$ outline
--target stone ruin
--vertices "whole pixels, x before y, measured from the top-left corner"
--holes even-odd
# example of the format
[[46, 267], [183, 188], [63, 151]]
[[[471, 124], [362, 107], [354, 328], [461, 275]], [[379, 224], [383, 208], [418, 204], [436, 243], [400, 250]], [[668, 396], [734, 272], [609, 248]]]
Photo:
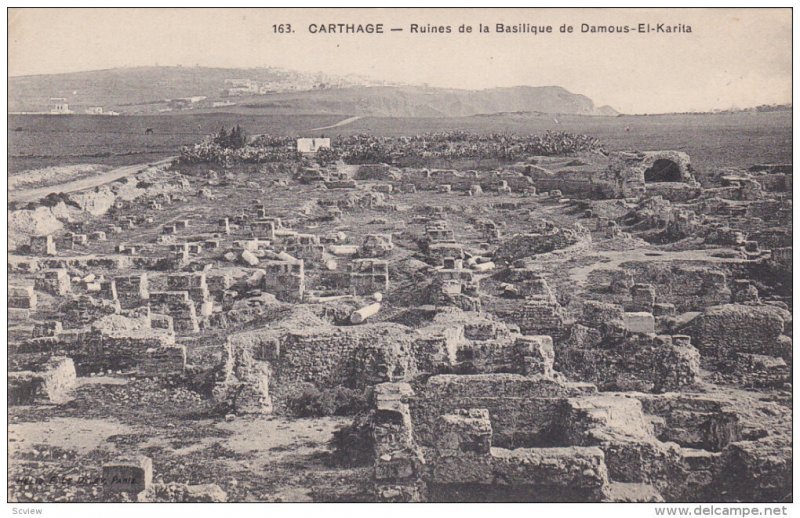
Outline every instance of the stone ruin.
[[[420, 383], [386, 383], [376, 386], [371, 414], [375, 472], [375, 498], [380, 501], [453, 501], [599, 502], [606, 501], [651, 502], [717, 499], [729, 488], [757, 476], [752, 459], [741, 463], [741, 430], [735, 413], [726, 410], [722, 401], [685, 398], [673, 393], [658, 395], [598, 392], [593, 384], [564, 381], [553, 368], [552, 345], [535, 337], [520, 337], [516, 346], [534, 368], [524, 368], [522, 373], [458, 375], [435, 375]], [[767, 483], [749, 491], [768, 491], [771, 486]], [[768, 477], [781, 477], [778, 466]], [[733, 469], [739, 470], [735, 476], [727, 477]]]
[[[361, 444], [369, 460], [361, 481], [369, 487], [368, 500], [386, 502], [518, 501], [621, 502], [780, 500], [787, 494], [791, 477], [791, 439], [784, 430], [791, 418], [785, 403], [792, 381], [791, 240], [791, 170], [775, 166], [723, 172], [712, 186], [692, 168], [688, 155], [676, 150], [572, 157], [534, 157], [492, 170], [419, 169], [370, 164], [344, 169], [298, 166], [282, 184], [249, 182], [276, 199], [237, 199], [225, 187], [242, 181], [234, 171], [181, 178], [167, 193], [117, 200], [105, 216], [29, 237], [7, 258], [12, 282], [7, 295], [14, 332], [9, 347], [9, 405], [65, 405], [87, 378], [103, 373], [193, 387], [205, 379], [203, 395], [220, 415], [253, 419], [268, 415], [292, 418], [297, 397], [310, 387], [323, 395], [345, 389], [367, 400], [352, 423], [368, 430]], [[151, 459], [121, 458], [102, 466], [108, 500], [171, 501], [225, 501], [225, 490], [215, 485], [154, 481]], [[178, 193], [198, 191], [236, 207], [198, 207], [197, 197]], [[310, 198], [285, 208], [286, 191], [298, 188]], [[175, 210], [168, 221], [154, 215]]]

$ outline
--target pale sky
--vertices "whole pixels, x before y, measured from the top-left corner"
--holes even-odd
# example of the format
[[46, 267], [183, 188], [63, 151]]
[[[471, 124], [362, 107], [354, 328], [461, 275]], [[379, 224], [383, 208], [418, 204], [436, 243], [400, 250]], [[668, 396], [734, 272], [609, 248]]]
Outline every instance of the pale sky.
[[[589, 97], [599, 106], [607, 104], [624, 113], [651, 113], [751, 106], [791, 102], [791, 9], [771, 9], [289, 9], [14, 9], [9, 11], [9, 76], [43, 74], [121, 67], [163, 65], [234, 67], [274, 66], [308, 72], [363, 75], [380, 80], [454, 88], [475, 89], [524, 85], [537, 86], [557, 85]], [[691, 26], [692, 33], [596, 34], [580, 32], [582, 25], [629, 25], [634, 28], [641, 23]], [[310, 34], [309, 24], [384, 23], [386, 34], [342, 35]], [[553, 34], [496, 34], [496, 23], [552, 25]], [[409, 25], [451, 25], [451, 34], [410, 34]], [[291, 23], [294, 34], [273, 34], [272, 24]], [[572, 35], [558, 32], [562, 23], [574, 26]], [[473, 26], [472, 34], [457, 32], [461, 23]], [[478, 23], [491, 26], [491, 34], [478, 33]], [[389, 32], [390, 27], [404, 28], [403, 32]]]

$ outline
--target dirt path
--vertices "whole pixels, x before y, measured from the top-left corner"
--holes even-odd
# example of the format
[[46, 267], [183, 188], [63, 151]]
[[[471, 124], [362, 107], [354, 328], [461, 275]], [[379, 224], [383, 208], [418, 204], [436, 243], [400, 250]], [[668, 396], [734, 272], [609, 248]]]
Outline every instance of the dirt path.
[[[170, 157], [151, 164], [137, 164], [116, 168], [100, 174], [72, 181], [39, 188], [9, 191], [9, 202], [27, 202], [36, 201], [45, 197], [51, 193], [66, 193], [90, 189], [139, 172], [141, 170], [150, 166], [159, 166], [169, 164], [176, 157]], [[344, 126], [362, 118], [361, 116], [353, 116], [328, 126], [313, 128], [305, 131], [316, 131]]]
[[338, 122], [332, 125], [314, 128], [305, 131], [315, 131], [329, 129], [344, 126], [362, 118], [361, 116], [353, 116]]
[[153, 166], [161, 166], [169, 164], [176, 157], [170, 157], [157, 162], [144, 164], [137, 164], [116, 168], [100, 174], [72, 181], [40, 188], [22, 190], [9, 192], [9, 201], [24, 202], [36, 201], [47, 196], [48, 194], [62, 192], [66, 193], [85, 190], [108, 183], [121, 178], [135, 174], [148, 167]]
[[644, 262], [650, 261], [654, 262], [675, 261], [689, 261], [694, 260], [712, 263], [720, 263], [731, 262], [731, 259], [710, 255], [711, 251], [701, 250], [669, 251], [659, 251], [651, 249], [636, 248], [622, 251], [595, 251], [590, 254], [605, 260], [596, 260], [590, 264], [569, 269], [569, 275], [577, 285], [585, 286], [591, 273], [599, 269], [618, 269], [619, 265], [625, 262], [639, 261]]

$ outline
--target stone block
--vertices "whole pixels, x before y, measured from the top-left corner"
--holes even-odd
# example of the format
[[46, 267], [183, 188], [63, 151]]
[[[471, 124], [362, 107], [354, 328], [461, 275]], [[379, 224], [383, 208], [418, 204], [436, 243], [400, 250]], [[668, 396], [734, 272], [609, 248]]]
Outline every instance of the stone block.
[[148, 489], [152, 482], [152, 461], [149, 457], [143, 456], [130, 459], [125, 459], [103, 465], [103, 486], [104, 494], [109, 495], [123, 493], [127, 493], [135, 495]]
[[464, 453], [489, 454], [492, 443], [492, 427], [488, 410], [474, 408], [472, 409], [457, 409], [454, 413], [443, 415], [438, 419], [435, 446], [439, 454], [460, 452]]
[[652, 313], [646, 312], [625, 312], [623, 315], [623, 320], [627, 331], [631, 333], [636, 333], [651, 334], [655, 333], [655, 322]]
[[76, 382], [76, 370], [72, 359], [65, 357], [53, 357], [41, 364], [33, 366], [28, 370], [8, 373], [8, 403], [18, 405], [33, 404], [39, 402], [57, 404], [65, 403], [71, 399], [71, 392]]
[[33, 286], [9, 286], [8, 291], [8, 304], [9, 308], [28, 309], [36, 309], [37, 303], [37, 297]]
[[515, 345], [515, 353], [522, 359], [523, 365], [523, 374], [528, 375], [533, 375], [538, 374], [548, 376], [552, 376], [555, 356], [552, 337], [543, 335], [530, 335], [517, 338]]

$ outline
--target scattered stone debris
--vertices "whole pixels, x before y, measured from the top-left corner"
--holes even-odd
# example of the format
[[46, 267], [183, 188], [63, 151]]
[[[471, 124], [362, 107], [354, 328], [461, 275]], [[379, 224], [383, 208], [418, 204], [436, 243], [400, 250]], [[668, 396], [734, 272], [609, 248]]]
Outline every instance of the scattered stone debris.
[[[593, 502], [782, 501], [791, 498], [792, 240], [791, 165], [762, 164], [746, 169], [697, 171], [682, 151], [611, 152], [584, 149], [563, 157], [521, 153], [517, 138], [502, 145], [514, 160], [445, 159], [433, 151], [400, 160], [415, 140], [341, 137], [342, 155], [297, 155], [283, 138], [261, 136], [256, 145], [224, 153], [208, 143], [187, 149], [172, 167], [152, 167], [95, 190], [52, 196], [40, 205], [10, 211], [8, 389], [11, 429], [64, 420], [94, 442], [79, 452], [53, 428], [47, 467], [76, 470], [100, 483], [57, 493], [66, 501], [205, 502], [294, 499], [300, 484], [317, 500], [399, 502], [506, 501]], [[334, 425], [332, 464], [286, 475], [284, 452], [305, 445], [275, 442], [300, 425], [324, 430], [327, 442]], [[10, 458], [16, 480], [43, 475], [31, 443], [16, 442]], [[34, 501], [38, 487], [17, 483], [8, 490], [11, 501]], [[492, 146], [489, 136], [474, 146]]]

